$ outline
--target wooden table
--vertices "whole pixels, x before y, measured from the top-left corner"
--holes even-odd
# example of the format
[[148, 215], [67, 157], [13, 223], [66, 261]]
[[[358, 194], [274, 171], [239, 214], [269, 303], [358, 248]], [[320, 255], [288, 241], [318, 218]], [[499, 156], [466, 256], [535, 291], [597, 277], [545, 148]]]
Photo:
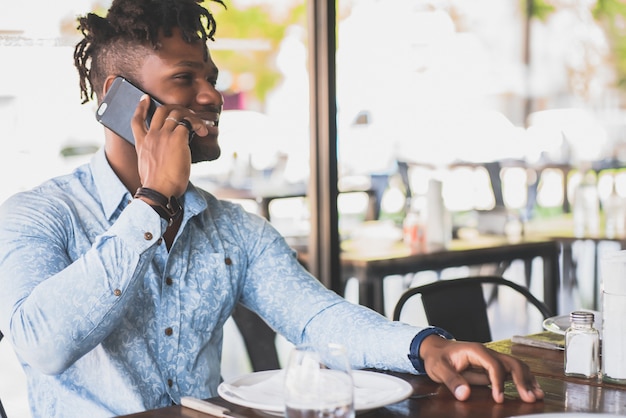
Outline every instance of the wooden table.
[[453, 240], [448, 247], [432, 247], [425, 249], [413, 250], [401, 243], [394, 247], [373, 255], [364, 253], [348, 247], [341, 255], [342, 276], [344, 283], [353, 276], [359, 280], [359, 303], [384, 314], [383, 278], [395, 274], [405, 274], [430, 270], [439, 271], [451, 267], [506, 263], [522, 259], [527, 265], [527, 281], [529, 280], [530, 264], [534, 258], [540, 257], [543, 261], [543, 296], [538, 296], [553, 312], [558, 313], [558, 294], [560, 285], [559, 244], [552, 240], [531, 240], [515, 243], [508, 242], [505, 237], [478, 237], [473, 240]]
[[[567, 377], [563, 375], [563, 352], [512, 344], [510, 339], [486, 344], [491, 348], [501, 352], [510, 354], [525, 361], [536, 376], [545, 393], [545, 400], [534, 403], [525, 403], [521, 401], [512, 383], [508, 381], [505, 387], [505, 400], [503, 404], [497, 404], [492, 400], [490, 388], [484, 387], [473, 387], [470, 399], [464, 402], [456, 401], [450, 391], [442, 385], [432, 382], [428, 377], [400, 374], [396, 375], [410, 382], [414, 389], [414, 394], [424, 394], [436, 391], [436, 395], [417, 399], [408, 399], [388, 406], [357, 414], [361, 418], [397, 418], [401, 417], [440, 418], [501, 418], [527, 414], [538, 414], [554, 412], [600, 412], [626, 415], [626, 386], [622, 386], [604, 383], [598, 380], [590, 380]], [[207, 415], [179, 406], [172, 406], [164, 408], [130, 415], [125, 417], [144, 418], [207, 418]], [[219, 403], [244, 416], [263, 418], [269, 416], [251, 409], [237, 406], [218, 398], [212, 398], [210, 402]]]

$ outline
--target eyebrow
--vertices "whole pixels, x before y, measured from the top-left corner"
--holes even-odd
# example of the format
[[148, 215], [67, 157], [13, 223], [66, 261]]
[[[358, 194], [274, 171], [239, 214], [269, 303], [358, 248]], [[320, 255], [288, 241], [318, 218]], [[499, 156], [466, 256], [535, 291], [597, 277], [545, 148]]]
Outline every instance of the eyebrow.
[[175, 64], [175, 66], [180, 67], [186, 67], [196, 69], [201, 69], [205, 66], [203, 65], [205, 64], [197, 62], [193, 61], [181, 61]]
[[[204, 69], [205, 64], [203, 63], [198, 62], [194, 61], [180, 61], [174, 66], [178, 67], [182, 67], [189, 68], [196, 70], [200, 70]], [[211, 73], [217, 76], [219, 72], [219, 69], [214, 64], [211, 68]]]

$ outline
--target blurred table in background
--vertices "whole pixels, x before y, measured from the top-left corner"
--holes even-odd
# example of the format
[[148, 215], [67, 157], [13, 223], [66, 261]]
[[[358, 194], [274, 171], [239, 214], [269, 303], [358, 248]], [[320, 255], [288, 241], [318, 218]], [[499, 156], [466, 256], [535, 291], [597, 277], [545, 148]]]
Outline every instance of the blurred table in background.
[[594, 288], [593, 305], [587, 308], [598, 310], [599, 302], [598, 298], [600, 283], [598, 245], [603, 242], [616, 243], [619, 248], [626, 249], [626, 237], [607, 237], [602, 233], [595, 236], [574, 237], [572, 214], [562, 215], [532, 220], [524, 226], [523, 235], [518, 242], [511, 242], [506, 236], [484, 235], [479, 234], [463, 239], [453, 239], [447, 247], [430, 245], [422, 249], [413, 249], [400, 242], [387, 246], [378, 246], [373, 242], [369, 242], [370, 248], [353, 240], [343, 241], [341, 259], [343, 284], [353, 277], [359, 281], [359, 302], [379, 312], [384, 314], [384, 301], [383, 282], [385, 277], [431, 270], [438, 272], [450, 267], [477, 266], [488, 264], [508, 264], [519, 259], [524, 262], [526, 286], [531, 287], [531, 264], [534, 259], [541, 258], [543, 262], [543, 296], [536, 295], [546, 303], [553, 312], [560, 314], [559, 296], [562, 289], [577, 286], [577, 259], [573, 251], [576, 243], [580, 241], [588, 241], [594, 244], [593, 260], [594, 272], [592, 279]]
[[599, 309], [599, 291], [601, 278], [599, 268], [599, 247], [602, 242], [609, 242], [616, 243], [618, 248], [626, 250], [626, 236], [607, 237], [605, 233], [604, 218], [600, 217], [599, 233], [595, 235], [575, 236], [573, 216], [569, 214], [533, 219], [524, 226], [524, 236], [533, 239], [542, 239], [555, 241], [559, 244], [562, 260], [562, 275], [563, 287], [570, 288], [578, 285], [579, 278], [577, 272], [578, 261], [574, 253], [575, 243], [584, 241], [592, 243], [594, 247], [593, 256], [593, 284], [594, 288], [593, 303], [589, 308], [595, 310]]
[[525, 261], [526, 286], [530, 286], [530, 263], [539, 256], [543, 261], [543, 295], [538, 297], [545, 302], [553, 312], [558, 312], [558, 293], [560, 285], [559, 248], [556, 242], [549, 240], [528, 241], [516, 243], [509, 242], [505, 237], [491, 236], [478, 236], [470, 240], [453, 240], [448, 247], [433, 246], [423, 249], [412, 249], [400, 242], [375, 254], [363, 251], [353, 242], [345, 242], [341, 256], [342, 278], [344, 285], [352, 276], [359, 280], [359, 303], [384, 314], [384, 305], [383, 282], [384, 278], [391, 275], [412, 273], [429, 270], [440, 271], [450, 267], [471, 266], [506, 263], [518, 260]]

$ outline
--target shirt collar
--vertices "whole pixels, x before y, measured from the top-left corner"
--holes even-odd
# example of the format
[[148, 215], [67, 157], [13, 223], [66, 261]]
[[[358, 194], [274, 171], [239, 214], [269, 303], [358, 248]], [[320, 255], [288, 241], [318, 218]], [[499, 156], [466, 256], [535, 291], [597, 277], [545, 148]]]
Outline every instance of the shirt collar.
[[103, 146], [92, 156], [91, 165], [94, 180], [106, 217], [110, 219], [123, 202], [130, 200], [132, 197], [126, 188], [114, 172], [107, 160]]
[[[132, 199], [132, 196], [114, 172], [107, 160], [104, 148], [100, 148], [93, 156], [91, 162], [92, 171], [98, 194], [100, 197], [106, 217], [110, 219], [118, 208], [125, 206], [124, 203]], [[207, 206], [206, 200], [195, 187], [190, 183], [185, 193], [183, 207], [184, 205], [185, 216], [193, 216], [203, 211]]]

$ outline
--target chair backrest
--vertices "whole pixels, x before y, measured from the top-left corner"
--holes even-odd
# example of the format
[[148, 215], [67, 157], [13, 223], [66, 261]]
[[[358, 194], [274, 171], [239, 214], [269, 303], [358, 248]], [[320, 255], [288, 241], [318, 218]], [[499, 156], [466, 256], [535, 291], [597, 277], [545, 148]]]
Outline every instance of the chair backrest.
[[259, 371], [279, 369], [280, 365], [276, 343], [276, 332], [267, 325], [259, 316], [239, 303], [232, 314], [232, 317], [238, 328], [241, 334], [254, 371]]
[[[2, 403], [0, 399], [0, 418], [7, 418], [7, 415]], [[0, 342], [3, 338], [3, 335], [1, 331], [0, 334]]]
[[492, 340], [490, 326], [487, 313], [487, 307], [482, 284], [492, 284], [512, 288], [524, 296], [530, 304], [536, 307], [545, 319], [553, 315], [547, 305], [533, 296], [527, 288], [498, 276], [478, 276], [456, 279], [443, 280], [420, 286], [411, 288], [402, 295], [396, 305], [393, 316], [393, 320], [399, 320], [404, 305], [411, 297], [420, 294], [429, 325], [437, 326], [448, 331], [458, 340], [471, 341], [484, 343]]

